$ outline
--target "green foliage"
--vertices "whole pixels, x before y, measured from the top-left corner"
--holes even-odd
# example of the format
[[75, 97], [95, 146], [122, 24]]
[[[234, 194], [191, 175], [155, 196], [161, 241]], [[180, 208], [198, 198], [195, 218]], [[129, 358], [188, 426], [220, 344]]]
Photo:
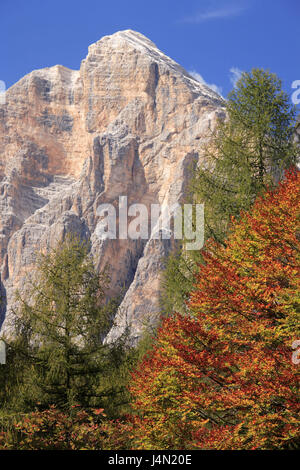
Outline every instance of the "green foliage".
[[6, 345], [6, 365], [0, 365], [0, 418], [3, 414], [3, 410], [19, 409], [18, 402], [18, 392], [22, 386], [22, 379], [24, 372], [28, 365], [27, 356], [23, 352], [25, 346], [27, 349], [27, 343], [24, 345], [23, 338], [19, 338], [11, 342], [11, 345]]
[[[196, 170], [190, 184], [190, 198], [193, 203], [205, 203], [205, 240], [211, 238], [223, 244], [232, 216], [238, 218], [242, 210], [248, 210], [254, 201], [256, 196], [269, 187], [275, 186], [281, 178], [285, 170], [296, 163], [297, 149], [293, 141], [295, 118], [295, 109], [289, 105], [289, 96], [282, 91], [281, 82], [276, 75], [260, 69], [254, 69], [249, 73], [244, 73], [229, 96], [226, 104], [227, 120], [219, 121], [206, 150], [205, 157]], [[192, 289], [192, 279], [198, 263], [202, 263], [201, 251], [186, 252], [183, 245], [182, 249], [169, 259], [164, 282], [163, 307], [167, 315], [175, 310], [181, 312], [185, 310], [185, 301]]]
[[164, 273], [162, 282], [163, 288], [163, 294], [161, 298], [161, 307], [163, 312], [170, 314], [174, 311], [182, 313], [186, 311], [186, 304], [194, 277], [194, 260], [195, 254], [193, 257], [181, 246], [169, 254], [166, 264], [166, 268]]
[[253, 69], [251, 73], [243, 73], [235, 88], [229, 95], [226, 107], [228, 118], [225, 122], [220, 122], [214, 134], [205, 167], [197, 170], [193, 183], [192, 188], [197, 200], [205, 201], [206, 226], [207, 238], [212, 237], [222, 242], [226, 235], [231, 216], [239, 216], [241, 210], [248, 210], [258, 194], [265, 190], [267, 186], [275, 184], [282, 176], [284, 170], [295, 164], [296, 160], [296, 149], [293, 143], [293, 139], [295, 119], [295, 109], [290, 107], [288, 95], [281, 90], [281, 82], [276, 75], [259, 69]]
[[133, 360], [132, 362], [133, 364], [131, 371], [135, 369], [137, 364], [138, 363], [145, 358], [145, 357], [153, 347], [156, 341], [157, 331], [157, 327], [152, 326], [148, 325], [144, 330], [142, 335], [137, 345], [133, 349], [132, 347], [131, 353]]
[[8, 341], [8, 363], [5, 370], [8, 375], [0, 378], [4, 381], [5, 390], [2, 403], [7, 409], [27, 411], [33, 410], [37, 406], [43, 410], [53, 404], [60, 409], [69, 409], [73, 406], [79, 404], [84, 407], [105, 406], [107, 410], [116, 414], [127, 401], [126, 383], [130, 361], [125, 338], [112, 345], [104, 345], [103, 341], [117, 307], [116, 302], [107, 302], [105, 294], [109, 281], [107, 274], [98, 274], [89, 255], [89, 246], [76, 238], [69, 236], [61, 245], [40, 257], [36, 274], [26, 297], [17, 296], [18, 304], [14, 318], [14, 341]]

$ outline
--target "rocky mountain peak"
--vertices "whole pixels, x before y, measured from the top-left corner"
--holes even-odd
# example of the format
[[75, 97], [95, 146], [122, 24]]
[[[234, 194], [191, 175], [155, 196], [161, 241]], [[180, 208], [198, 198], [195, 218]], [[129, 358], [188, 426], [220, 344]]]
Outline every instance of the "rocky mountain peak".
[[[148, 38], [142, 34], [133, 30], [130, 29], [126, 30], [119, 31], [111, 35], [105, 36], [99, 40], [96, 44], [102, 43], [106, 43], [108, 42], [115, 47], [119, 48], [121, 44], [126, 44], [132, 47], [148, 53], [150, 54], [154, 50], [158, 50], [157, 45]], [[93, 48], [93, 45], [89, 46]]]
[[175, 76], [180, 76], [180, 78], [185, 80], [187, 86], [199, 93], [220, 99], [220, 96], [218, 95], [207, 86], [198, 82], [195, 78], [188, 74], [186, 70], [172, 59], [165, 54], [157, 47], [155, 43], [142, 34], [132, 30], [124, 30], [104, 37], [95, 43], [89, 46], [87, 59], [82, 62], [85, 63], [86, 61], [97, 62], [101, 66], [101, 59], [104, 55], [117, 56], [121, 66], [132, 54], [136, 59], [136, 56], [142, 56], [142, 60], [151, 64], [156, 65]]
[[137, 338], [148, 321], [155, 322], [159, 315], [160, 275], [165, 257], [171, 246], [170, 240], [143, 239], [133, 240], [100, 240], [97, 234], [98, 215], [97, 208], [101, 203], [111, 203], [117, 208], [120, 196], [127, 196], [128, 204], [141, 203], [148, 207], [152, 204], [174, 204], [183, 200], [191, 163], [201, 160], [204, 146], [208, 140], [217, 118], [224, 116], [224, 100], [210, 89], [194, 80], [183, 68], [160, 51], [149, 39], [137, 32], [126, 30], [105, 37], [91, 46], [78, 71], [70, 70], [60, 65], [35, 71], [26, 76], [8, 90], [5, 105], [0, 106], [0, 288], [3, 300], [0, 310], [0, 323], [4, 321], [2, 328], [8, 330], [15, 289], [26, 290], [26, 277], [34, 272], [36, 253], [58, 244], [69, 231], [91, 240], [91, 251], [99, 271], [108, 265], [112, 278], [111, 295], [122, 294], [123, 300], [110, 339], [119, 335], [128, 321], [132, 326], [132, 335]]

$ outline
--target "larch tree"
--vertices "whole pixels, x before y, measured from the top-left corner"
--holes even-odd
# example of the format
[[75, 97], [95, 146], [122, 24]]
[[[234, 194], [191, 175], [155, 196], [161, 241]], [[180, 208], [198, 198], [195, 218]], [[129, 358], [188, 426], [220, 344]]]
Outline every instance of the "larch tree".
[[96, 272], [89, 251], [88, 244], [73, 236], [67, 236], [64, 242], [45, 254], [40, 255], [37, 269], [25, 298], [18, 293], [16, 310], [14, 317], [14, 331], [13, 340], [6, 339], [12, 360], [8, 360], [7, 368], [17, 371], [19, 383], [17, 388], [10, 380], [5, 387], [14, 386], [15, 397], [8, 406], [25, 411], [29, 411], [36, 408], [45, 409], [52, 404], [63, 410], [69, 410], [77, 404], [83, 407], [100, 406], [114, 412], [127, 401], [128, 395], [125, 386], [125, 377], [128, 371], [126, 362], [130, 355], [125, 348], [125, 337], [112, 345], [102, 344], [117, 308], [116, 301], [107, 302], [106, 296], [109, 280], [107, 274]]
[[[282, 177], [286, 169], [295, 165], [298, 150], [294, 141], [295, 127], [295, 108], [289, 103], [289, 97], [282, 89], [282, 84], [276, 75], [262, 69], [253, 69], [250, 73], [244, 72], [226, 101], [227, 120], [219, 121], [207, 147], [201, 164], [197, 167], [191, 180], [189, 197], [192, 203], [205, 203], [205, 240], [212, 238], [220, 243], [225, 243], [231, 217], [238, 217], [241, 211], [248, 210], [258, 194], [265, 190], [267, 186], [275, 186]], [[168, 262], [164, 281], [163, 308], [167, 313], [178, 307], [183, 311], [193, 283], [194, 268], [202, 258], [201, 251], [186, 252], [184, 242], [177, 252], [172, 253]]]

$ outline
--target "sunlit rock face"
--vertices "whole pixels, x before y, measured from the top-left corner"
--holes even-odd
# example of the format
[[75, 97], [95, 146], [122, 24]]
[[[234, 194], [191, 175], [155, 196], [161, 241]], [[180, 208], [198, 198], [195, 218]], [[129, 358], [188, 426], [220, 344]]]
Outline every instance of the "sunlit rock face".
[[0, 310], [2, 329], [8, 331], [15, 288], [26, 289], [25, 278], [33, 272], [37, 252], [48, 249], [63, 240], [69, 231], [91, 240], [91, 251], [98, 269], [108, 265], [112, 279], [110, 295], [121, 294], [123, 301], [108, 340], [118, 337], [128, 322], [131, 326], [132, 338], [139, 337], [146, 322], [155, 323], [159, 315], [160, 275], [170, 244], [169, 240], [110, 240], [100, 240], [96, 229], [98, 221], [97, 208], [100, 204], [111, 203], [117, 208], [120, 195], [126, 195], [129, 204], [142, 203], [148, 207], [152, 204], [172, 204], [182, 202], [191, 164], [201, 159], [201, 152], [217, 119], [224, 117], [224, 100], [205, 85], [199, 83], [174, 61], [165, 55], [148, 39], [139, 33], [128, 30], [107, 36], [89, 47], [87, 58], [83, 60], [79, 71], [73, 71], [59, 65], [31, 72], [6, 92], [6, 104], [0, 105], [0, 255], [1, 277], [0, 291], [3, 300]]

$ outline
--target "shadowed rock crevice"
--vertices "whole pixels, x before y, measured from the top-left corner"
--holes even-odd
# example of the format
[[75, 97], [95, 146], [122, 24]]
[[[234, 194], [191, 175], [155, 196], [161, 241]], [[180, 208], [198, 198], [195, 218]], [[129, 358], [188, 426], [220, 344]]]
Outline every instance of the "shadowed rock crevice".
[[0, 276], [0, 329], [5, 319], [5, 315], [7, 307], [7, 303], [6, 292]]

